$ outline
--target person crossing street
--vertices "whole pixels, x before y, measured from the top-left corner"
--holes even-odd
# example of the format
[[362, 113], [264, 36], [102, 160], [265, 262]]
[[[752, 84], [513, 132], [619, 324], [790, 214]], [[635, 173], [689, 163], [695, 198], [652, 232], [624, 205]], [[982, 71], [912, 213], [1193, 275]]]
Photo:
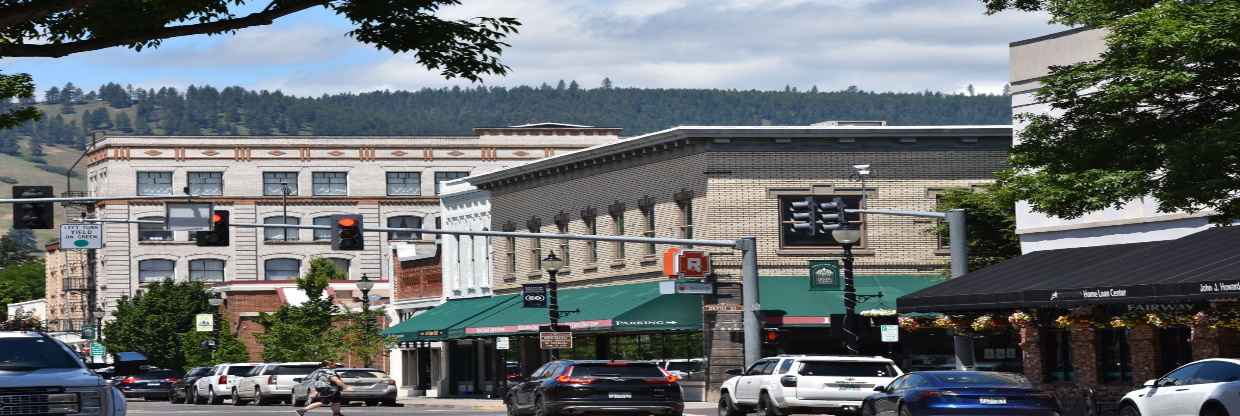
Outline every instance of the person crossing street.
[[341, 364], [325, 359], [321, 364], [322, 370], [313, 384], [313, 389], [310, 394], [312, 402], [306, 407], [294, 410], [299, 416], [303, 416], [309, 411], [325, 405], [330, 405], [332, 412], [332, 416], [344, 416], [341, 411], [342, 401], [342, 392], [351, 389], [334, 370]]

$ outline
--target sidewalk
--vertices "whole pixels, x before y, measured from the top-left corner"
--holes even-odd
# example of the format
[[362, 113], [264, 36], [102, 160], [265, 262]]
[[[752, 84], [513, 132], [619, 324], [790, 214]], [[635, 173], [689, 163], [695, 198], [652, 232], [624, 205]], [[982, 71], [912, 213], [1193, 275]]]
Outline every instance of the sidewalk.
[[[407, 407], [418, 408], [438, 408], [487, 411], [503, 411], [505, 408], [502, 401], [498, 399], [441, 398], [410, 397], [397, 399], [399, 403]], [[712, 403], [702, 402], [685, 402], [685, 410], [713, 409], [716, 406]]]

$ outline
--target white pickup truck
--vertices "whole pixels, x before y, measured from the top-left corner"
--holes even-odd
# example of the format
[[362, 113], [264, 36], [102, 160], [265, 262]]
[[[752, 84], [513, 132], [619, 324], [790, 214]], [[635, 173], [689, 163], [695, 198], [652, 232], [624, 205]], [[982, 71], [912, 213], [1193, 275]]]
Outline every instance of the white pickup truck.
[[875, 386], [888, 384], [903, 373], [892, 360], [881, 357], [789, 355], [760, 359], [745, 370], [736, 369], [727, 372], [733, 376], [722, 384], [720, 393], [719, 416], [740, 416], [755, 410], [769, 416], [793, 414], [829, 413], [835, 415], [858, 414], [863, 399], [872, 393]]

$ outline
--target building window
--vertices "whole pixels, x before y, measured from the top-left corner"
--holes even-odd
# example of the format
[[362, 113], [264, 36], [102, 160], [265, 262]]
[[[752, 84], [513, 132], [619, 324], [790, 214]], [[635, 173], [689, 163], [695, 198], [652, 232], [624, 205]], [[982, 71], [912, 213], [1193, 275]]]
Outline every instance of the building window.
[[223, 195], [223, 172], [189, 172], [187, 175], [187, 182], [189, 189], [190, 195], [209, 195], [216, 196]]
[[[780, 210], [779, 224], [781, 231], [781, 242], [784, 247], [811, 248], [820, 247], [833, 247], [841, 245], [833, 239], [830, 231], [823, 232], [820, 230], [811, 236], [806, 234], [794, 231], [786, 222], [792, 220], [792, 202], [801, 201], [808, 197], [806, 194], [797, 196], [779, 196]], [[858, 207], [861, 199], [861, 195], [830, 196], [814, 195], [816, 202], [830, 202], [833, 198], [840, 197], [848, 207]], [[844, 217], [850, 222], [860, 222], [860, 214], [854, 213]], [[862, 231], [862, 239], [853, 246], [863, 246], [865, 241], [865, 233]]]
[[[652, 198], [648, 196], [639, 201], [639, 210], [641, 213], [643, 221], [642, 226], [643, 227], [642, 234], [643, 237], [651, 238], [655, 237], [655, 202]], [[652, 243], [645, 243], [643, 246], [643, 254], [647, 256], [652, 256], [656, 254], [656, 245]]]
[[1131, 380], [1131, 366], [1128, 343], [1127, 329], [1104, 328], [1096, 330], [1097, 344], [1097, 364], [1099, 381], [1103, 383], [1118, 382], [1127, 382]]
[[137, 187], [138, 195], [149, 196], [173, 195], [172, 182], [172, 172], [137, 172]]
[[266, 196], [282, 196], [286, 187], [288, 191], [288, 195], [297, 195], [298, 185], [298, 172], [263, 172], [263, 194]]
[[202, 259], [198, 260], [191, 260], [189, 263], [189, 277], [190, 281], [221, 282], [224, 280], [224, 271], [225, 261], [217, 259]]
[[[530, 240], [531, 244], [529, 252], [529, 262], [531, 265], [531, 273], [537, 273], [541, 274], [542, 268], [542, 259], [541, 238], [534, 238]], [[527, 223], [527, 228], [530, 233], [541, 233], [541, 220], [536, 217], [532, 217]]]
[[[582, 219], [586, 230], [586, 234], [591, 236], [598, 235], [597, 222], [597, 215], [592, 208], [588, 208], [583, 211]], [[589, 264], [597, 263], [598, 257], [598, 242], [596, 241], [590, 240], [586, 242], [586, 262]]]
[[350, 268], [350, 260], [343, 258], [329, 258], [337, 270], [337, 273], [340, 275], [349, 276]]
[[168, 280], [172, 280], [174, 276], [175, 266], [175, 262], [171, 260], [155, 259], [153, 260], [145, 260], [139, 261], [139, 267], [138, 278], [140, 283], [148, 283]]
[[[613, 213], [611, 217], [612, 221], [612, 235], [617, 236], [621, 236], [625, 235], [625, 231], [624, 212], [619, 213]], [[613, 260], [618, 260], [622, 261], [626, 256], [625, 247], [625, 243], [621, 242], [613, 242]]]
[[[299, 229], [294, 228], [272, 227], [264, 227], [264, 239], [268, 241], [299, 241]], [[300, 218], [291, 216], [287, 217], [279, 216], [273, 216], [264, 218], [264, 224], [300, 225]]]
[[1159, 330], [1159, 350], [1161, 359], [1160, 367], [1156, 369], [1159, 374], [1166, 373], [1192, 361], [1191, 329], [1187, 327], [1177, 326], [1168, 326]]
[[347, 172], [312, 172], [312, 194], [318, 196], [340, 196], [347, 195], [347, 181], [348, 176]]
[[[423, 219], [416, 216], [396, 216], [387, 218], [387, 227], [392, 228], [421, 228]], [[422, 237], [420, 233], [409, 231], [407, 232], [388, 232], [388, 239], [396, 241], [420, 240]]]
[[[330, 229], [313, 229], [313, 241], [331, 241], [332, 232]], [[312, 219], [313, 226], [332, 226], [332, 216], [319, 216]]]
[[420, 195], [420, 172], [389, 172], [386, 174], [387, 180], [387, 194], [393, 196], [413, 196]]
[[[566, 239], [561, 239], [559, 245], [559, 256], [563, 262], [563, 269], [568, 269], [571, 264], [570, 258], [571, 253], [570, 240]], [[567, 213], [562, 212], [556, 215], [555, 221], [557, 230], [560, 234], [569, 234], [570, 217]]]
[[[163, 224], [156, 224], [138, 223], [138, 241], [170, 241], [174, 238], [172, 231], [166, 230]], [[162, 216], [150, 216], [137, 218], [141, 221], [155, 221], [164, 222], [165, 218]]]
[[301, 261], [297, 259], [283, 258], [266, 260], [264, 264], [264, 274], [266, 280], [291, 280], [300, 276], [300, 265]]
[[441, 193], [441, 182], [448, 181], [465, 177], [469, 175], [469, 172], [450, 171], [448, 172], [435, 172], [434, 176], [435, 178], [435, 194], [437, 195]]
[[505, 272], [509, 274], [515, 274], [517, 268], [516, 261], [516, 246], [517, 242], [515, 237], [505, 237]]
[[693, 239], [693, 225], [694, 221], [693, 216], [693, 192], [689, 190], [682, 190], [681, 192], [677, 192], [674, 196], [679, 212], [679, 217], [678, 221], [679, 233], [680, 238]]
[[1070, 382], [1074, 379], [1073, 374], [1070, 334], [1067, 329], [1044, 329], [1041, 336], [1044, 371], [1046, 382]]

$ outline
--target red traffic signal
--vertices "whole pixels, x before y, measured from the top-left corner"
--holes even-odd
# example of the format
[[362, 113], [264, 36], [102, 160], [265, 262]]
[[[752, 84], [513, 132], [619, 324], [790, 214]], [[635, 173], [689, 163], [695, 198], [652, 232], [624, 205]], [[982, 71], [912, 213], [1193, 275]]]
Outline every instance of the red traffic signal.
[[229, 211], [215, 210], [212, 214], [211, 220], [212, 224], [210, 231], [199, 231], [195, 233], [195, 242], [197, 246], [208, 247], [220, 247], [229, 246], [230, 242], [230, 232]]
[[355, 214], [333, 215], [332, 236], [332, 250], [355, 251], [364, 250], [365, 246], [364, 241], [364, 236], [362, 232], [362, 216]]

